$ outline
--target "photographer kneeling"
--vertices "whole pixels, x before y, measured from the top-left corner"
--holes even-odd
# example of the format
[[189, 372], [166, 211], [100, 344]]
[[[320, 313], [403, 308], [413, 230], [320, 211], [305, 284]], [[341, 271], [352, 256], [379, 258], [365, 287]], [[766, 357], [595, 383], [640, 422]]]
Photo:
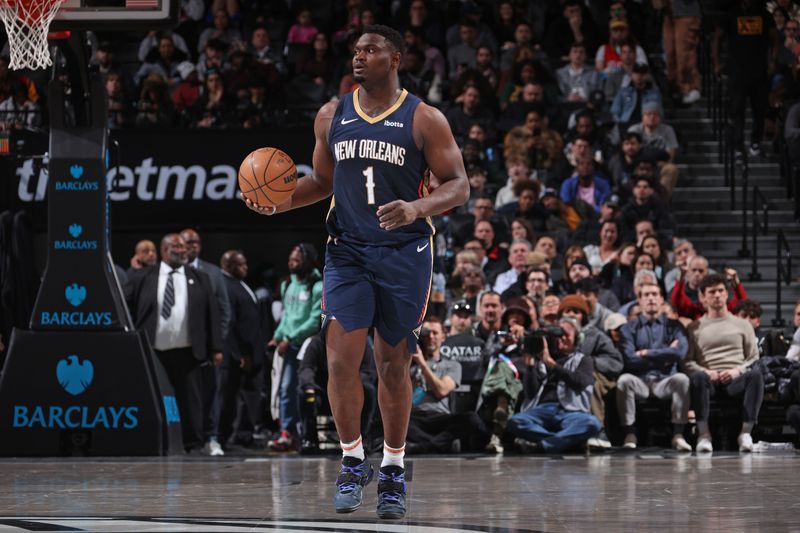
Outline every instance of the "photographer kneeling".
[[[550, 339], [542, 339], [542, 350], [534, 356], [530, 354], [533, 350], [535, 342], [526, 342], [524, 387], [527, 398], [533, 398], [531, 404], [520, 413], [513, 416], [508, 422], [507, 431], [516, 438], [515, 442], [522, 451], [553, 453], [563, 452], [579, 446], [602, 430], [599, 420], [590, 413], [590, 409], [594, 379], [594, 367], [592, 358], [576, 350], [580, 340], [581, 325], [574, 318], [562, 317], [551, 335], [555, 337], [555, 342]], [[551, 354], [552, 347], [555, 353]]]

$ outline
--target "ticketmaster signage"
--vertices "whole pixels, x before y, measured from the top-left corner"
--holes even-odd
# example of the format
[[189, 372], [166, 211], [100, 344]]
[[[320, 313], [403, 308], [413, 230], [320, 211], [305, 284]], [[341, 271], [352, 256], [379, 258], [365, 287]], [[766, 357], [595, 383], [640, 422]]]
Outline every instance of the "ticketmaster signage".
[[[258, 132], [206, 131], [184, 131], [178, 132], [121, 130], [111, 133], [120, 143], [121, 164], [116, 165], [113, 156], [106, 176], [112, 228], [123, 229], [129, 225], [139, 227], [150, 225], [159, 228], [192, 220], [197, 225], [252, 225], [252, 219], [242, 215], [238, 187], [238, 167], [244, 156], [254, 149], [263, 146], [276, 146], [290, 154], [295, 161], [300, 175], [309, 174], [314, 141], [313, 130], [309, 128]], [[48, 192], [48, 180], [56, 179], [56, 192], [81, 193], [85, 177], [75, 177], [71, 168], [65, 176], [51, 176], [33, 159], [21, 159], [14, 169], [16, 180], [14, 207], [31, 210], [36, 222]], [[62, 227], [53, 246], [60, 250], [75, 251], [96, 245], [96, 240], [73, 234], [72, 221]], [[282, 224], [323, 225], [326, 204], [314, 207], [320, 214], [305, 212], [304, 216], [289, 215], [269, 222]], [[0, 198], [0, 210], [6, 201]]]

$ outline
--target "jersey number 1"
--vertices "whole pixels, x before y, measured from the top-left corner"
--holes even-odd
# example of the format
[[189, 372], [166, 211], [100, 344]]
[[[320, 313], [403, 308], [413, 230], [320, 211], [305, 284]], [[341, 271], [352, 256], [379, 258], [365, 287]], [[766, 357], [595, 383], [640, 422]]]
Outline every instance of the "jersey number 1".
[[366, 178], [367, 201], [368, 205], [375, 205], [375, 196], [374, 192], [375, 186], [373, 170], [373, 166], [368, 166], [362, 173]]

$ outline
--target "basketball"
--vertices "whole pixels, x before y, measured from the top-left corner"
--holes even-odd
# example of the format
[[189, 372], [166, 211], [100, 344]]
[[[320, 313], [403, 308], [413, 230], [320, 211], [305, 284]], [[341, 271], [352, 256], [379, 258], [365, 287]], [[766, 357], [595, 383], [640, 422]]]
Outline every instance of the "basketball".
[[296, 189], [297, 179], [297, 169], [291, 157], [281, 150], [273, 147], [263, 147], [255, 150], [246, 156], [239, 168], [238, 180], [240, 189], [245, 198], [262, 207], [268, 207], [280, 205], [290, 198]]

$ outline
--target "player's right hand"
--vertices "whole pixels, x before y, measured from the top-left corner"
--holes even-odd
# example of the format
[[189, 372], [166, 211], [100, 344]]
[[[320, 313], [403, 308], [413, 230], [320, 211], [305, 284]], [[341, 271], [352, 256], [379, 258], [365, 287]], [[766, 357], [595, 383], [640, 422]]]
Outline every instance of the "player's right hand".
[[253, 202], [242, 193], [240, 193], [240, 197], [245, 203], [248, 208], [253, 211], [260, 214], [269, 216], [275, 214], [277, 211], [277, 206], [261, 206]]

